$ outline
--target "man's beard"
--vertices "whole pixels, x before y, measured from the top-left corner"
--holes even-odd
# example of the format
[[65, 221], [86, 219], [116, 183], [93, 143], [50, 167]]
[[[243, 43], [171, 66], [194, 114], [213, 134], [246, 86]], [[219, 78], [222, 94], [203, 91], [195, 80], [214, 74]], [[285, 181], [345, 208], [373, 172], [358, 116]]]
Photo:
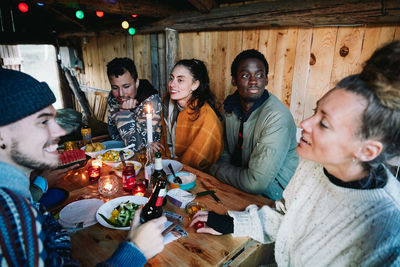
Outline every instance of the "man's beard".
[[11, 147], [11, 158], [19, 165], [34, 170], [38, 170], [53, 169], [57, 167], [58, 166], [58, 162], [54, 164], [47, 162], [41, 162], [34, 159], [20, 152], [17, 142], [13, 141]]

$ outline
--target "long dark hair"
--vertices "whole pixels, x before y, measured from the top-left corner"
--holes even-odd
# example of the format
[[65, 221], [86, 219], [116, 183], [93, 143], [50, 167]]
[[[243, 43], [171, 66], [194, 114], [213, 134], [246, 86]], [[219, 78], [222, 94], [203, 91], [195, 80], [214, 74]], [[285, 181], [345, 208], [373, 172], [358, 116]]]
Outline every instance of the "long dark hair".
[[200, 114], [200, 110], [206, 101], [212, 108], [216, 114], [220, 119], [221, 115], [218, 111], [218, 104], [215, 96], [212, 92], [210, 88], [210, 83], [207, 69], [205, 65], [201, 60], [193, 59], [184, 59], [177, 62], [174, 66], [174, 68], [178, 66], [183, 66], [188, 69], [193, 77], [193, 81], [199, 81], [199, 87], [193, 92], [191, 97], [189, 100], [189, 107], [193, 110], [194, 118], [196, 121]]

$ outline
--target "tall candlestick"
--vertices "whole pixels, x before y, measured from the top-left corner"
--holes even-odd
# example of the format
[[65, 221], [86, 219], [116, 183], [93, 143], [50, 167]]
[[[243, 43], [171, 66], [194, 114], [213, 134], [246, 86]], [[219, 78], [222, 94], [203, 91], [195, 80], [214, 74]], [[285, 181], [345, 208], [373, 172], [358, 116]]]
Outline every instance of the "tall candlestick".
[[152, 118], [151, 107], [149, 103], [147, 106], [146, 120], [147, 124], [147, 141], [148, 143], [152, 143], [153, 139], [152, 132]]

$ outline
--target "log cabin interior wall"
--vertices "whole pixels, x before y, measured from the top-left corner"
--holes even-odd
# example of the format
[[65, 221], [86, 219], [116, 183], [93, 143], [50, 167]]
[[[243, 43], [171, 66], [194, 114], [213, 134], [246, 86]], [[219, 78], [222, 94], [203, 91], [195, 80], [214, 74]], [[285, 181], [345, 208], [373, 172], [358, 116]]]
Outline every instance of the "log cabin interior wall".
[[[290, 109], [297, 124], [311, 114], [317, 100], [338, 81], [347, 75], [359, 72], [364, 61], [379, 47], [386, 43], [400, 38], [400, 26], [369, 27], [363, 26], [356, 27], [279, 28], [227, 31], [188, 32], [179, 33], [179, 58], [197, 58], [205, 62], [209, 72], [211, 87], [220, 102], [235, 90], [231, 83], [230, 66], [234, 58], [240, 51], [255, 48], [265, 55], [269, 63], [269, 82], [267, 89], [281, 99]], [[138, 34], [133, 36], [110, 36], [90, 37], [82, 44], [85, 73], [81, 77], [81, 82], [88, 86], [108, 90], [110, 89], [106, 73], [106, 64], [115, 57], [130, 57], [134, 59], [138, 70], [139, 78], [145, 78], [152, 82], [152, 76], [150, 34]], [[162, 34], [158, 34], [159, 41]]]

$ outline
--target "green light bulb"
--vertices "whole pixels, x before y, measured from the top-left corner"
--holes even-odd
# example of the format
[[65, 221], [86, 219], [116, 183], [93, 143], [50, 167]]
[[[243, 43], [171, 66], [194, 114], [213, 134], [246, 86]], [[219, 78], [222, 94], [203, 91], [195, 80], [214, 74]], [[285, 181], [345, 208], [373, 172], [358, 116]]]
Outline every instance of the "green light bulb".
[[81, 10], [77, 10], [75, 14], [78, 19], [83, 19], [84, 17], [84, 12]]
[[128, 31], [130, 35], [134, 35], [136, 31], [135, 32], [135, 28], [132, 28], [132, 27], [128, 29]]

